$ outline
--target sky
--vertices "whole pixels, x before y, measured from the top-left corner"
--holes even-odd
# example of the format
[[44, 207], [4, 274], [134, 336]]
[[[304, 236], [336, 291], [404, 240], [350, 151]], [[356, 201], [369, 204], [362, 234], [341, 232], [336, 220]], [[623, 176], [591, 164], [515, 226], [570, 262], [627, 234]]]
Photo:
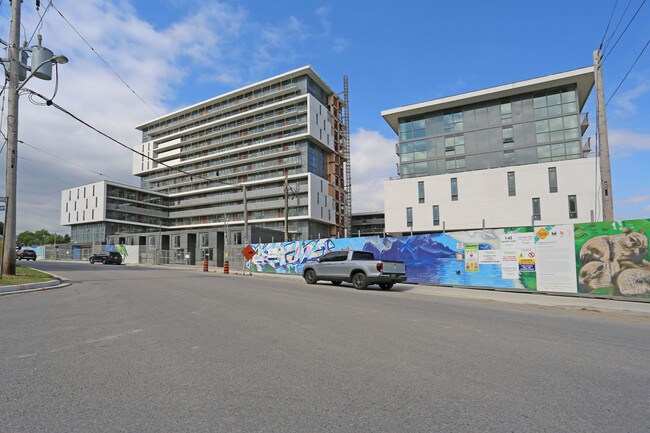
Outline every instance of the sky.
[[[142, 140], [135, 126], [175, 110], [308, 64], [336, 91], [343, 91], [343, 75], [349, 76], [353, 212], [383, 210], [383, 182], [396, 174], [395, 134], [381, 116], [383, 110], [593, 65], [593, 52], [603, 43], [605, 58], [603, 66], [612, 171], [614, 206], [616, 219], [650, 218], [650, 184], [646, 182], [650, 156], [650, 47], [640, 56], [650, 37], [650, 7], [642, 0], [588, 0], [529, 2], [519, 0], [446, 2], [428, 1], [345, 1], [277, 0], [273, 1], [117, 0], [42, 0], [38, 13], [35, 0], [22, 1], [22, 38], [34, 46], [40, 32], [44, 46], [69, 58], [69, 63], [58, 67], [58, 80], [31, 79], [25, 87], [50, 97], [57, 91], [53, 101], [84, 121], [131, 148]], [[138, 186], [140, 179], [131, 175], [132, 153], [65, 114], [25, 95], [20, 98], [18, 164], [17, 232], [44, 230], [68, 234], [70, 229], [60, 225], [61, 190], [105, 179]], [[0, 0], [0, 39], [9, 40], [10, 1]], [[595, 95], [594, 91], [583, 110], [589, 112], [592, 125], [584, 137], [595, 136]], [[5, 146], [0, 158], [0, 191], [5, 191]], [[6, 93], [2, 94], [2, 132], [6, 134]]]

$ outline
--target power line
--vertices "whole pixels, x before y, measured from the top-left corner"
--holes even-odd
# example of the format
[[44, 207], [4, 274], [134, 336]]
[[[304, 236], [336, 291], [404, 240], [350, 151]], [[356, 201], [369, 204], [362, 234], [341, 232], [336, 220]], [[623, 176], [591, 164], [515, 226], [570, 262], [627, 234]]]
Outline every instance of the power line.
[[628, 2], [621, 16], [618, 21], [616, 26], [607, 40], [603, 48], [603, 51], [606, 51], [611, 41], [614, 36], [627, 12], [628, 9], [631, 4], [632, 0], [628, 0]]
[[639, 12], [646, 2], [648, 0], [643, 0], [643, 1], [624, 29], [621, 34], [617, 39], [612, 47], [608, 52], [603, 61], [604, 62], [609, 56], [613, 51], [624, 34], [636, 17]]
[[646, 43], [644, 47], [639, 54], [636, 59], [623, 78], [612, 94], [610, 96], [605, 105], [607, 105], [611, 100], [617, 92], [632, 70], [650, 43], [650, 38]]
[[53, 4], [52, 5], [52, 0], [50, 0], [44, 11], [42, 15], [39, 14], [40, 18], [29, 40], [28, 45], [30, 45], [35, 35], [42, 27], [42, 22], [49, 9]]
[[123, 181], [113, 177], [94, 170], [80, 165], [54, 154], [46, 151], [35, 146], [27, 143], [21, 140], [17, 141], [22, 144], [51, 156], [67, 163], [71, 165], [93, 173], [122, 183], [126, 183]]
[[176, 167], [173, 167], [163, 162], [157, 160], [147, 155], [132, 148], [107, 134], [92, 125], [88, 123], [51, 100], [46, 98], [42, 95], [32, 90], [25, 89], [30, 93], [43, 99], [46, 105], [51, 106], [59, 110], [103, 136], [132, 152], [143, 157], [166, 167], [172, 170], [175, 170], [190, 177], [190, 180], [194, 180], [195, 176], [188, 172]]
[[84, 42], [94, 53], [123, 83], [129, 90], [149, 108], [152, 112], [158, 116], [159, 114], [150, 104], [139, 95], [131, 87], [117, 72], [97, 51], [80, 33], [50, 0], [50, 3], [63, 19], [77, 34]]
[[609, 29], [610, 24], [615, 11], [617, 6], [618, 0], [616, 0], [609, 18], [607, 25], [600, 43], [600, 49], [602, 49], [603, 43]]

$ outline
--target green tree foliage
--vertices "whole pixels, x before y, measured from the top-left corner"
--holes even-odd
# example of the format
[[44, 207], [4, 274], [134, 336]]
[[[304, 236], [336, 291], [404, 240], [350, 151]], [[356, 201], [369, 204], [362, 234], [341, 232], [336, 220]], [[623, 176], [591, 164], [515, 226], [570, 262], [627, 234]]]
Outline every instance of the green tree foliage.
[[26, 231], [19, 234], [17, 236], [16, 242], [18, 246], [34, 246], [50, 244], [64, 244], [70, 242], [70, 235], [62, 235], [51, 233], [44, 229], [42, 229], [35, 232]]

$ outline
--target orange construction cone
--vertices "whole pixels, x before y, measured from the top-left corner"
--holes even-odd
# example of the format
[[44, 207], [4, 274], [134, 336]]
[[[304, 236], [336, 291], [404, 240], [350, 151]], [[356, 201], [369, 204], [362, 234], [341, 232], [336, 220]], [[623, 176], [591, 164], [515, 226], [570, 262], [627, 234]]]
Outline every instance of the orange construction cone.
[[208, 259], [206, 259], [208, 258], [204, 259], [203, 266], [203, 270], [204, 272], [208, 272]]
[[224, 263], [224, 274], [229, 274], [229, 263], [227, 259]]

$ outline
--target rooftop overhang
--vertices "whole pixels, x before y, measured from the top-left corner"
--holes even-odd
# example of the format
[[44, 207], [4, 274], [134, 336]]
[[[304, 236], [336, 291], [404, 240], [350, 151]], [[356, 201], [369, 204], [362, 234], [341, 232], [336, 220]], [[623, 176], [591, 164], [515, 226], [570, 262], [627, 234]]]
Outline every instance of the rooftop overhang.
[[325, 92], [328, 96], [335, 93], [322, 79], [309, 64], [300, 68], [249, 85], [215, 97], [164, 115], [144, 123], [136, 126], [136, 129], [141, 130], [150, 125], [155, 124], [163, 120], [174, 117], [182, 113], [190, 112], [203, 106], [209, 105], [219, 100], [226, 99], [239, 94], [245, 93], [257, 87], [306, 75], [316, 82]]
[[511, 97], [517, 95], [573, 84], [577, 85], [579, 107], [581, 111], [595, 83], [594, 66], [590, 66], [565, 72], [532, 79], [470, 92], [382, 111], [382, 116], [397, 134], [398, 133], [399, 119], [442, 110], [451, 109], [461, 106], [483, 102], [491, 100]]

